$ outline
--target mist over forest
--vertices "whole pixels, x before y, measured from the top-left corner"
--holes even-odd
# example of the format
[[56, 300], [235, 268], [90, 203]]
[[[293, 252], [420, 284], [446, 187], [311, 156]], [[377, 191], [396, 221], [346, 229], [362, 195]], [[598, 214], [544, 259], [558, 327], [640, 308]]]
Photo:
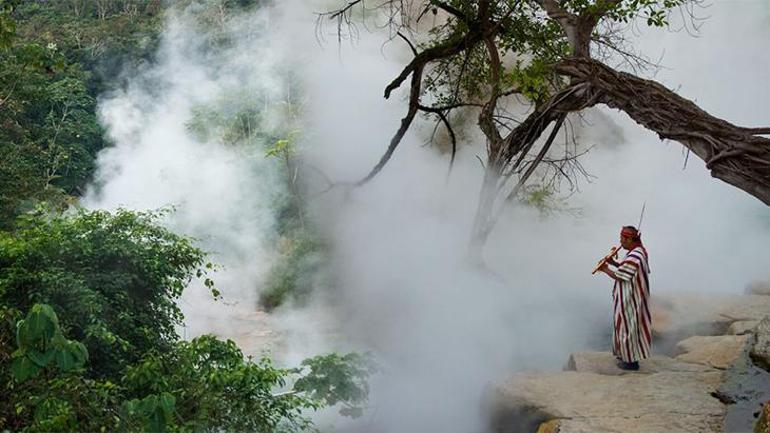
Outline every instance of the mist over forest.
[[[565, 423], [560, 430], [543, 430], [546, 420], [579, 418], [535, 411], [507, 416], [494, 414], [491, 394], [512, 375], [560, 372], [572, 354], [590, 351], [609, 355], [613, 331], [613, 280], [590, 272], [617, 242], [622, 226], [636, 226], [649, 256], [654, 355], [680, 360], [659, 320], [683, 299], [726, 305], [749, 294], [758, 296], [770, 279], [770, 140], [768, 134], [770, 4], [762, 0], [524, 0], [520, 1], [146, 0], [0, 0], [0, 379], [0, 432], [86, 431], [433, 432], [585, 431]], [[713, 431], [738, 431], [756, 420], [717, 398], [720, 414]], [[730, 316], [731, 321], [757, 321], [744, 332], [761, 345], [764, 301], [751, 300], [759, 317]], [[705, 307], [688, 302], [668, 323], [702, 323]], [[679, 431], [708, 431], [686, 420]], [[757, 432], [769, 421], [756, 410]], [[635, 429], [618, 431], [657, 431], [657, 423]], [[768, 380], [753, 354], [757, 377]], [[736, 357], [718, 372], [736, 370]]]

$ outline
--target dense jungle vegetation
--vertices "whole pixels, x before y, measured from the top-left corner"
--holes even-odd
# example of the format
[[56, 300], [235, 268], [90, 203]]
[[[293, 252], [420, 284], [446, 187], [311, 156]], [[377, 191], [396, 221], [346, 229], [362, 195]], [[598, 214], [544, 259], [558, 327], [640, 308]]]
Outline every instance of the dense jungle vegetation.
[[[217, 293], [206, 254], [189, 237], [169, 231], [159, 223], [165, 211], [90, 211], [77, 208], [77, 202], [93, 176], [97, 153], [108, 145], [96, 113], [98, 96], [121, 84], [129, 71], [152, 62], [160, 37], [166, 3], [159, 0], [0, 0], [0, 287], [0, 431], [27, 432], [78, 431], [153, 431], [196, 432], [219, 431], [303, 431], [311, 426], [307, 411], [340, 403], [344, 414], [356, 416], [367, 396], [366, 378], [372, 371], [364, 354], [328, 355], [308, 359], [296, 369], [277, 368], [267, 358], [256, 360], [245, 356], [234, 343], [209, 336], [183, 341], [176, 331], [184, 319], [176, 301], [192, 279], [201, 279], [215, 297]], [[275, 237], [285, 239], [284, 261], [274, 270], [263, 303], [270, 308], [307, 289], [300, 272], [317, 270], [315, 255], [322, 247], [302, 221], [302, 204], [291, 183], [275, 202], [282, 215]], [[174, 8], [194, 3], [211, 12], [260, 6], [257, 0], [176, 1]], [[281, 169], [292, 169], [291, 143], [279, 140], [265, 152], [282, 162]]]

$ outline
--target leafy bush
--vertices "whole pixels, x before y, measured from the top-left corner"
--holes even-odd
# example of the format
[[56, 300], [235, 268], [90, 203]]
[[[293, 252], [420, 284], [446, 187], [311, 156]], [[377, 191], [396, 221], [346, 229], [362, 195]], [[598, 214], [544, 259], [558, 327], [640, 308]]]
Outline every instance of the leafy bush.
[[296, 432], [310, 429], [311, 423], [305, 411], [342, 403], [342, 414], [357, 416], [368, 395], [366, 378], [373, 370], [365, 356], [355, 354], [314, 357], [293, 370], [274, 367], [268, 358], [255, 361], [245, 357], [235, 343], [207, 335], [183, 342], [173, 329], [184, 319], [175, 301], [192, 278], [201, 278], [214, 293], [213, 283], [205, 274], [212, 267], [190, 239], [172, 233], [157, 224], [164, 212], [79, 211], [64, 215], [41, 212], [20, 218], [13, 233], [0, 232], [0, 382], [4, 398], [0, 398], [0, 429], [22, 432], [82, 431], [218, 432], [223, 431]]
[[162, 213], [119, 210], [113, 215], [103, 211], [88, 212], [81, 210], [70, 216], [52, 215], [42, 212], [20, 218], [15, 233], [0, 233], [0, 303], [27, 312], [35, 302], [49, 304], [57, 311], [67, 312], [61, 318], [62, 327], [77, 340], [83, 342], [91, 355], [91, 375], [98, 377], [113, 376], [127, 364], [135, 362], [149, 350], [166, 350], [177, 338], [175, 326], [181, 324], [182, 314], [175, 302], [193, 275], [203, 276], [210, 264], [204, 263], [204, 253], [193, 246], [189, 239], [176, 235], [156, 223]]

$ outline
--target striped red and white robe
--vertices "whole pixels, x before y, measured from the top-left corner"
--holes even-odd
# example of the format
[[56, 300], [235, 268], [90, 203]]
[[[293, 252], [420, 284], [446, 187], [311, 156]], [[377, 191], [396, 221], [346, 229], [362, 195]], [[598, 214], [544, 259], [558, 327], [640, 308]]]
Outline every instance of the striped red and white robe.
[[635, 362], [650, 356], [651, 342], [651, 319], [649, 307], [649, 268], [647, 250], [642, 246], [637, 246], [630, 251], [620, 263], [615, 272], [617, 278], [613, 289], [614, 317], [614, 327], [612, 347], [614, 355], [625, 362]]

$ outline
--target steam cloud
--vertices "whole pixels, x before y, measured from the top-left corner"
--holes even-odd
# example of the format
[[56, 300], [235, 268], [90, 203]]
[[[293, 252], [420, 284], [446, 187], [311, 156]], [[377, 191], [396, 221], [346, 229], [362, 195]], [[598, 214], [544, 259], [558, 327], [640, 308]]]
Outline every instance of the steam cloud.
[[[594, 126], [581, 129], [581, 140], [595, 146], [583, 163], [598, 179], [581, 185], [581, 192], [569, 198], [569, 206], [582, 209], [581, 215], [557, 214], [544, 219], [534, 210], [518, 206], [507, 213], [492, 235], [485, 254], [491, 273], [466, 266], [465, 251], [482, 175], [476, 156], [484, 154], [483, 142], [465, 143], [449, 180], [445, 181], [448, 161], [431, 148], [422, 146], [425, 137], [418, 130], [408, 135], [385, 170], [366, 187], [351, 191], [333, 191], [312, 201], [315, 222], [332, 242], [336, 288], [310, 309], [281, 313], [280, 320], [264, 318], [266, 325], [302, 336], [283, 345], [286, 359], [295, 360], [331, 345], [330, 338], [374, 351], [385, 370], [373, 382], [372, 411], [347, 429], [384, 432], [465, 433], [485, 430], [479, 399], [487, 383], [520, 369], [559, 369], [571, 351], [605, 347], [610, 321], [610, 281], [590, 274], [591, 267], [617, 239], [621, 225], [637, 224], [642, 203], [647, 202], [642, 231], [651, 256], [651, 293], [740, 293], [749, 280], [770, 278], [766, 246], [770, 240], [770, 212], [758, 200], [709, 176], [700, 160], [691, 157], [683, 171], [684, 155], [678, 143], [663, 143], [626, 117], [606, 108], [590, 113]], [[330, 2], [290, 0], [278, 4], [270, 12], [236, 18], [227, 25], [232, 34], [248, 35], [227, 51], [207, 58], [183, 14], [170, 17], [157, 63], [136, 77], [125, 90], [103, 98], [102, 117], [117, 145], [100, 156], [99, 186], [87, 197], [90, 206], [148, 208], [172, 204], [179, 206], [169, 225], [199, 238], [226, 268], [216, 277], [227, 298], [240, 300], [237, 307], [204, 302], [205, 295], [186, 299], [194, 333], [212, 330], [238, 334], [233, 318], [250, 316], [259, 284], [273, 259], [269, 236], [274, 216], [268, 211], [273, 174], [265, 160], [247, 158], [221, 143], [194, 141], [185, 127], [196, 105], [218, 100], [220, 96], [244, 87], [278, 100], [286, 93], [281, 68], [289, 67], [301, 77], [307, 98], [304, 148], [306, 159], [336, 180], [356, 180], [377, 161], [406, 108], [401, 94], [384, 101], [380, 92], [411, 56], [397, 41], [383, 46], [383, 34], [362, 32], [356, 45], [317, 44], [312, 12], [326, 9]], [[665, 47], [664, 66], [655, 78], [698, 102], [706, 111], [746, 126], [765, 126], [770, 76], [770, 55], [764, 48], [770, 11], [763, 2], [719, 2], [710, 11], [699, 37], [645, 29], [637, 44], [653, 58]], [[271, 32], [249, 32], [267, 25]], [[325, 334], [331, 325], [337, 337]]]

